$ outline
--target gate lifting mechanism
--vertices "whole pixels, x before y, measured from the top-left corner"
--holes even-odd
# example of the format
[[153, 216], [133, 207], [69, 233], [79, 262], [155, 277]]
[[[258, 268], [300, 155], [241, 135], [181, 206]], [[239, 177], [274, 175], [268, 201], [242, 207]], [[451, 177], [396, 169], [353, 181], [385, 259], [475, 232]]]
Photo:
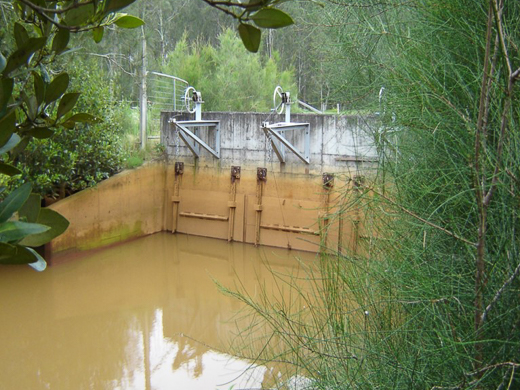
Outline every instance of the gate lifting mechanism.
[[[281, 115], [285, 108], [285, 122], [270, 124], [267, 122], [262, 123], [262, 129], [272, 146], [274, 151], [281, 163], [285, 163], [285, 148], [287, 148], [306, 164], [310, 164], [310, 123], [291, 123], [291, 101], [289, 92], [284, 92], [280, 86], [276, 86], [273, 96], [274, 111]], [[303, 131], [304, 135], [304, 153], [301, 152], [285, 138], [285, 131]]]
[[[188, 87], [185, 92], [184, 99], [186, 110], [190, 113], [195, 113], [195, 120], [182, 121], [178, 121], [174, 118], [170, 118], [169, 122], [174, 124], [178, 132], [180, 137], [196, 158], [200, 158], [200, 146], [201, 146], [218, 159], [220, 158], [220, 121], [216, 120], [201, 120], [201, 114], [202, 100], [201, 93], [197, 91], [192, 87]], [[214, 135], [215, 150], [211, 147], [198, 136], [198, 128], [207, 128], [209, 133]], [[190, 130], [191, 127], [193, 131]]]

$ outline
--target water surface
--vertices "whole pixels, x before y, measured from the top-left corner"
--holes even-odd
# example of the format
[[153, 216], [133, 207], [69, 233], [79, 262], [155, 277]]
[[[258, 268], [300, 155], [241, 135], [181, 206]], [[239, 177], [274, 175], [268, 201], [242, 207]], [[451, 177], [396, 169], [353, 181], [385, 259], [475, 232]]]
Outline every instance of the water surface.
[[255, 248], [249, 245], [191, 236], [160, 233], [94, 253], [70, 262], [49, 268], [40, 274], [26, 266], [0, 267], [0, 364], [0, 389], [51, 389], [55, 390], [88, 389], [190, 389], [269, 388], [279, 374], [273, 366], [249, 370], [251, 361], [233, 356], [227, 347], [237, 331], [237, 314], [243, 306], [239, 301], [218, 291], [215, 280], [230, 287], [239, 282], [254, 298], [262, 290], [280, 295], [279, 286], [273, 280], [273, 272], [287, 274], [301, 274], [305, 284], [301, 263], [312, 263], [316, 255], [273, 248]]

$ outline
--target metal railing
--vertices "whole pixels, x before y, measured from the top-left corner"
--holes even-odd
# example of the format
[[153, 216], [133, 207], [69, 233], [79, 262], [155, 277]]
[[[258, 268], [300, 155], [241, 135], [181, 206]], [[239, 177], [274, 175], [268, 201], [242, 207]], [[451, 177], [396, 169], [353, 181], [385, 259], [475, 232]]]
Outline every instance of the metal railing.
[[185, 110], [184, 97], [185, 90], [189, 87], [189, 83], [187, 81], [177, 77], [157, 72], [148, 72], [148, 99], [152, 104], [156, 105], [162, 109], [167, 109], [177, 111]]
[[186, 111], [184, 99], [186, 89], [189, 87], [189, 83], [185, 80], [174, 76], [157, 72], [149, 71], [147, 74], [147, 114], [145, 117], [147, 133], [147, 139], [159, 139], [160, 133], [160, 115], [161, 111]]

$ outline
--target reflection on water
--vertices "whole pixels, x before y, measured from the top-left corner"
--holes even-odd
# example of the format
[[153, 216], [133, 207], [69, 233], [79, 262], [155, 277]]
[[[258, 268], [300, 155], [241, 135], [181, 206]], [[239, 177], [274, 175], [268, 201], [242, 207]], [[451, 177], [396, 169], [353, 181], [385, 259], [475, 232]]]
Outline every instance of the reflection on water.
[[[0, 267], [0, 364], [0, 389], [201, 389], [266, 388], [272, 386], [272, 377], [279, 375], [274, 368], [257, 367], [255, 371], [247, 370], [252, 363], [231, 356], [224, 351], [237, 326], [231, 319], [241, 307], [241, 302], [218, 292], [214, 279], [229, 287], [239, 280], [247, 287], [250, 294], [254, 296], [260, 283], [268, 290], [277, 288], [272, 283], [272, 271], [290, 274], [298, 273], [299, 265], [295, 255], [305, 262], [312, 262], [315, 255], [270, 248], [257, 248], [247, 245], [197, 237], [161, 233], [92, 254], [79, 260], [49, 268], [40, 274], [28, 267]], [[266, 259], [271, 270], [263, 266]], [[249, 374], [240, 376], [246, 369]]]

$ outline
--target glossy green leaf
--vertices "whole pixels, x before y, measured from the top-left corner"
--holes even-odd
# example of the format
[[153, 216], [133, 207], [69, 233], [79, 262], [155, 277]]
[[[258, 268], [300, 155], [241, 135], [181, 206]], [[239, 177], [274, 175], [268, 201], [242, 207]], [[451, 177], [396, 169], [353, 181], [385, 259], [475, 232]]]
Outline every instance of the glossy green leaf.
[[70, 34], [69, 30], [65, 29], [59, 29], [55, 36], [54, 37], [52, 43], [52, 50], [58, 54], [62, 53], [66, 48], [69, 42], [70, 38]]
[[62, 234], [69, 227], [69, 221], [60, 214], [55, 211], [48, 208], [42, 208], [37, 219], [37, 223], [50, 227], [50, 229], [42, 233], [32, 235], [25, 238], [20, 242], [23, 245], [35, 247], [42, 245], [49, 242], [54, 238]]
[[74, 128], [76, 124], [76, 122], [67, 120], [67, 121], [61, 123], [60, 125], [69, 130]]
[[15, 23], [14, 26], [14, 35], [17, 46], [20, 49], [24, 47], [27, 43], [29, 39], [29, 35], [24, 26], [19, 23]]
[[259, 48], [261, 40], [261, 31], [257, 28], [251, 25], [247, 24], [240, 24], [238, 28], [239, 34], [242, 41], [246, 49], [251, 52], [256, 53]]
[[23, 136], [21, 139], [17, 134], [13, 134], [13, 138], [15, 135], [18, 139], [17, 143], [11, 151], [12, 158], [15, 159], [19, 154], [25, 150], [31, 139], [31, 137], [29, 136]]
[[9, 78], [2, 78], [0, 82], [0, 118], [4, 114], [8, 103], [10, 98], [11, 98], [14, 85], [14, 80]]
[[45, 88], [46, 90], [45, 84], [42, 77], [41, 77], [39, 73], [35, 72], [33, 72], [35, 97], [37, 101], [38, 106], [41, 105], [44, 99], [45, 95]]
[[278, 9], [272, 8], [265, 8], [267, 9], [262, 9], [251, 16], [251, 18], [256, 25], [262, 28], [269, 28], [273, 29], [286, 27], [290, 25], [294, 24], [293, 19], [286, 13]]
[[62, 55], [66, 55], [81, 51], [84, 48], [80, 47], [75, 47], [68, 49], [63, 52]]
[[21, 171], [15, 167], [9, 164], [2, 162], [0, 162], [0, 174], [2, 174], [10, 176], [14, 176], [22, 173], [21, 172]]
[[0, 242], [9, 243], [14, 243], [19, 241], [29, 236], [34, 235], [40, 234], [50, 230], [50, 226], [43, 225], [36, 223], [32, 223], [16, 221], [7, 221], [9, 222], [0, 223]]
[[36, 96], [32, 95], [28, 96], [27, 94], [23, 93], [23, 101], [25, 102], [27, 109], [26, 113], [31, 121], [34, 121], [36, 117], [38, 112], [38, 108]]
[[94, 16], [95, 12], [95, 7], [93, 3], [87, 3], [84, 5], [82, 5], [77, 8], [74, 8], [68, 11], [65, 17], [65, 23], [69, 26], [80, 26], [86, 23]]
[[87, 113], [79, 113], [72, 116], [65, 121], [65, 122], [61, 124], [66, 127], [71, 126], [73, 127], [75, 123], [79, 122], [82, 123], [86, 123], [91, 124], [100, 123], [101, 119]]
[[[11, 110], [8, 114], [0, 118], [0, 146], [3, 150], [4, 145], [10, 140], [13, 133], [16, 128], [16, 114], [14, 110]], [[5, 152], [0, 152], [0, 154], [5, 153]]]
[[41, 64], [40, 65], [40, 73], [44, 82], [46, 85], [50, 83], [51, 82], [49, 74], [46, 68], [46, 67]]
[[10, 193], [0, 204], [0, 223], [6, 222], [12, 215], [22, 207], [29, 197], [31, 193], [32, 189], [32, 185], [29, 183], [25, 183]]
[[80, 93], [67, 93], [61, 98], [58, 109], [57, 114], [57, 119], [61, 118], [62, 117], [73, 109], [79, 99]]
[[60, 74], [50, 83], [45, 92], [45, 96], [44, 101], [48, 104], [60, 98], [64, 94], [68, 87], [69, 83], [69, 75], [65, 72]]
[[4, 69], [6, 65], [7, 61], [6, 59], [0, 51], [0, 71], [1, 73]]
[[32, 248], [25, 248], [29, 251], [37, 258], [36, 262], [29, 263], [28, 265], [37, 271], [40, 272], [44, 271], [47, 267], [47, 264], [44, 258]]
[[33, 223], [37, 222], [40, 213], [41, 207], [41, 199], [40, 195], [32, 193], [22, 207], [18, 211], [19, 216], [20, 220], [24, 220], [25, 222], [29, 222]]
[[100, 27], [97, 27], [92, 30], [93, 36], [94, 41], [97, 43], [101, 42], [102, 38], [103, 40], [104, 31], [104, 27], [102, 26], [98, 26]]
[[7, 75], [11, 72], [26, 64], [30, 56], [36, 51], [43, 48], [47, 41], [47, 37], [42, 37], [38, 38], [30, 38], [27, 43], [23, 48], [19, 49], [12, 53], [9, 57], [6, 65], [3, 71], [3, 75]]
[[24, 131], [24, 135], [30, 136], [39, 139], [46, 139], [54, 135], [54, 131], [46, 127], [35, 127], [25, 132]]
[[7, 143], [6, 143], [1, 147], [0, 148], [0, 155], [1, 155], [10, 151], [14, 148], [20, 143], [21, 139], [19, 135], [15, 133], [13, 133]]
[[12, 245], [4, 243], [0, 243], [0, 264], [25, 264], [32, 263], [38, 260], [31, 250], [22, 246], [18, 245]]
[[116, 19], [115, 24], [119, 27], [129, 29], [140, 27], [142, 25], [144, 25], [144, 21], [139, 18], [129, 15], [124, 15]]
[[104, 14], [105, 13], [106, 14], [118, 11], [122, 9], [135, 2], [137, 0], [107, 0], [105, 6]]
[[264, 6], [265, 2], [264, 0], [250, 0], [248, 3], [248, 11], [252, 12], [260, 9]]

